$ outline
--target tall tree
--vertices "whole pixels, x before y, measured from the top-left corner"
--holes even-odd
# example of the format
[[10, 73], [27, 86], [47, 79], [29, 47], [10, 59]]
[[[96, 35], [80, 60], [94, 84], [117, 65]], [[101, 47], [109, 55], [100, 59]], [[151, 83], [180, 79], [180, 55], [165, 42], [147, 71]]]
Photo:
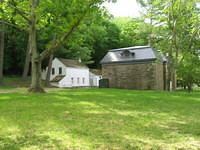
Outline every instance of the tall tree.
[[143, 18], [116, 18], [115, 20], [114, 18], [114, 23], [116, 23], [118, 27], [119, 27], [121, 31], [120, 36], [120, 47], [136, 46], [147, 45], [148, 45], [148, 37], [149, 33], [147, 29], [146, 28], [146, 23], [145, 23]]
[[188, 52], [183, 55], [185, 55], [184, 57], [179, 64], [179, 69], [178, 67], [177, 73], [179, 76], [179, 82], [184, 86], [188, 88], [186, 89], [190, 92], [192, 91], [194, 83], [195, 84], [199, 84], [200, 82], [200, 58], [197, 53]]
[[4, 39], [5, 35], [4, 28], [4, 23], [2, 18], [2, 22], [0, 24], [0, 85], [4, 84], [3, 83], [3, 64], [4, 60], [3, 62], [4, 58]]
[[41, 84], [41, 63], [40, 55], [37, 49], [37, 43], [36, 39], [37, 34], [36, 23], [36, 10], [38, 6], [38, 0], [29, 0], [31, 1], [30, 6], [31, 4], [30, 19], [30, 27], [29, 31], [30, 37], [30, 48], [32, 67], [32, 71], [31, 86], [29, 90], [29, 92], [44, 92], [44, 91]]
[[[5, 33], [4, 29], [5, 31], [4, 26], [5, 26], [4, 22], [4, 18], [2, 18], [4, 17], [0, 18], [0, 22], [1, 20], [0, 25], [0, 85], [4, 84], [3, 83], [3, 66], [4, 52], [4, 41]], [[1, 14], [4, 14], [4, 11], [1, 7], [0, 10]], [[0, 4], [4, 1], [0, 0]]]
[[[187, 42], [191, 40], [187, 37], [191, 37], [191, 39], [194, 39], [197, 37], [195, 33], [193, 37], [189, 31], [196, 31], [200, 28], [196, 28], [196, 24], [192, 16], [197, 16], [198, 16], [197, 7], [197, 0], [169, 0], [165, 1], [159, 0], [140, 0], [140, 3], [150, 2], [152, 3], [146, 3], [148, 4], [150, 8], [154, 8], [152, 12], [152, 10], [147, 11], [147, 14], [151, 14], [152, 21], [154, 24], [153, 29], [154, 39], [152, 39], [153, 43], [153, 46], [163, 50], [164, 52], [168, 54], [168, 89], [172, 88], [172, 90], [176, 90], [176, 85], [177, 85], [176, 81], [177, 75], [176, 73], [179, 66], [179, 61], [183, 51], [189, 51], [193, 48], [186, 45], [192, 45]], [[198, 17], [195, 19], [199, 21]]]
[[26, 81], [27, 80], [29, 71], [31, 58], [30, 50], [30, 46], [31, 38], [30, 40], [30, 35], [29, 33], [29, 37], [27, 45], [26, 53], [24, 67], [22, 76], [22, 80]]
[[[51, 1], [46, 1], [30, 0], [29, 3], [22, 1], [18, 1], [11, 0], [6, 2], [7, 6], [14, 9], [23, 19], [27, 21], [29, 28], [30, 40], [31, 38], [30, 47], [31, 59], [32, 69], [31, 74], [32, 72], [31, 88], [30, 86], [29, 92], [44, 92], [41, 83], [41, 64], [44, 58], [45, 58], [56, 52], [62, 46], [64, 41], [68, 40], [70, 36], [74, 33], [82, 21], [88, 13], [98, 8], [98, 4], [102, 3], [104, 0], [89, 0], [67, 1], [63, 1], [62, 3], [55, 1], [49, 0]], [[54, 20], [51, 22], [53, 27], [57, 28], [56, 32], [58, 32], [59, 37], [56, 41], [54, 40], [47, 45], [46, 50], [40, 52], [37, 48], [37, 35], [38, 27], [45, 28], [46, 23], [47, 19]], [[31, 13], [27, 13], [18, 8], [23, 7], [27, 8], [28, 5], [32, 6], [27, 10]], [[68, 25], [66, 22], [66, 18], [68, 18]], [[59, 19], [55, 22], [54, 18]], [[69, 29], [66, 31], [66, 27]], [[42, 24], [38, 24], [38, 22], [41, 23]], [[63, 29], [59, 31], [58, 29]], [[17, 6], [20, 5], [22, 6]]]

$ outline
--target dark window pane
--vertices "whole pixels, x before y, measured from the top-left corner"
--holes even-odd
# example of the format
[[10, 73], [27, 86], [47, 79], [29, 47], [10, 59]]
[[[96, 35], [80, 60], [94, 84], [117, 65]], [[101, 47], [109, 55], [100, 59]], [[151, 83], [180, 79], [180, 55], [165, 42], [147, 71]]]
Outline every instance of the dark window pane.
[[62, 74], [62, 67], [59, 67], [59, 74]]
[[55, 68], [52, 68], [52, 75], [56, 74], [55, 73]]

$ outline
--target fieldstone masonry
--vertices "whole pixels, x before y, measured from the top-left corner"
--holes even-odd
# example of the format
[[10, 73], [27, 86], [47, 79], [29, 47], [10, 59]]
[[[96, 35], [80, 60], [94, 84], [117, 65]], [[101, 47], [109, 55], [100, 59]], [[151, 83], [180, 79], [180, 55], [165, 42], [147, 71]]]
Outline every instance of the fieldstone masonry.
[[163, 70], [163, 64], [155, 62], [140, 62], [142, 63], [124, 64], [102, 64], [102, 70], [103, 78], [105, 78], [109, 79], [109, 87], [112, 88], [130, 89], [141, 90], [164, 90]]
[[167, 73], [166, 64], [167, 66], [167, 60], [164, 55], [160, 50], [155, 50], [149, 46], [136, 46], [132, 47], [122, 48], [117, 49], [109, 50], [100, 63], [102, 64], [102, 72], [103, 78], [105, 78], [109, 79], [109, 87], [112, 88], [133, 89], [138, 90], [164, 90], [166, 89]]

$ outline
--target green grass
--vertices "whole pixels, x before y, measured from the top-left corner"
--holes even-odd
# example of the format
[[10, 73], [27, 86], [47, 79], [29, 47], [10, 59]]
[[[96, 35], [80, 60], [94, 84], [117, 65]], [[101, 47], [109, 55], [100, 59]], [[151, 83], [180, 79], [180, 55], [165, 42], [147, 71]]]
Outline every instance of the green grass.
[[1, 89], [5, 90], [3, 89], [7, 90], [8, 88], [8, 90], [11, 89], [24, 87], [28, 87], [30, 84], [30, 78], [29, 76], [28, 81], [22, 81], [21, 77], [17, 76], [7, 76], [9, 77], [4, 77], [4, 81], [2, 82], [4, 82], [3, 86], [0, 86], [0, 91]]
[[190, 94], [185, 92], [178, 92], [174, 93], [153, 91], [138, 91], [109, 89], [75, 89], [57, 92], [53, 92], [45, 94], [32, 94], [20, 93], [0, 94], [0, 150], [140, 150], [174, 150], [178, 149], [183, 150], [198, 150], [200, 146], [200, 92], [194, 92]]

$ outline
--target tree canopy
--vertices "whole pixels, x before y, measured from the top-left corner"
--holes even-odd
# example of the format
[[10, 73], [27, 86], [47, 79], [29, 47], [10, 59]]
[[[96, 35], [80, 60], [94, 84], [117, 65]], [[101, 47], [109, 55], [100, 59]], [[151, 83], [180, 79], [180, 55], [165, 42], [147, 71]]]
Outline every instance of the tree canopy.
[[[143, 45], [150, 45], [156, 49], [162, 50], [168, 59], [168, 87], [172, 84], [174, 91], [176, 88], [177, 80], [191, 89], [192, 85], [199, 83], [199, 58], [197, 52], [200, 48], [200, 15], [199, 0], [169, 0], [165, 1], [159, 0], [137, 0], [143, 9], [143, 15], [136, 18], [124, 17], [126, 18], [115, 18], [110, 14], [100, 5], [107, 0], [68, 0], [62, 1], [56, 0], [28, 0], [1, 0], [0, 7], [0, 20], [1, 28], [0, 33], [1, 46], [0, 56], [5, 59], [0, 63], [2, 66], [0, 72], [4, 71], [4, 74], [22, 74], [32, 73], [32, 86], [40, 80], [41, 67], [46, 67], [48, 63], [49, 58], [52, 54], [56, 57], [60, 57], [76, 59], [80, 59], [91, 68], [101, 68], [99, 62], [108, 50], [123, 47]], [[26, 67], [30, 65], [30, 60], [32, 65], [31, 71]], [[109, 2], [115, 2], [114, 0]], [[40, 87], [40, 85], [34, 85]], [[191, 67], [194, 69], [189, 69]]]

